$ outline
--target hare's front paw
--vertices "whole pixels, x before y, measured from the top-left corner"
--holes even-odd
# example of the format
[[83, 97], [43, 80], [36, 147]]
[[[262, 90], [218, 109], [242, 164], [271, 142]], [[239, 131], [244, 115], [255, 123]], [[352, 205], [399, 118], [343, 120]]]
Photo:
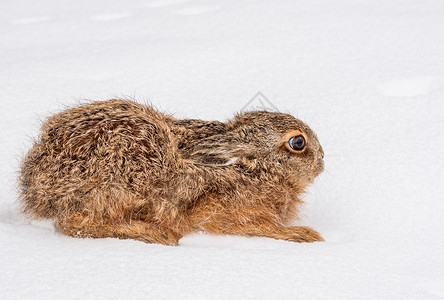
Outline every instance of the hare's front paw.
[[280, 238], [288, 241], [299, 242], [299, 243], [306, 242], [311, 242], [324, 241], [324, 240], [318, 232], [308, 227], [300, 226], [292, 226], [282, 229], [280, 233], [281, 237]]

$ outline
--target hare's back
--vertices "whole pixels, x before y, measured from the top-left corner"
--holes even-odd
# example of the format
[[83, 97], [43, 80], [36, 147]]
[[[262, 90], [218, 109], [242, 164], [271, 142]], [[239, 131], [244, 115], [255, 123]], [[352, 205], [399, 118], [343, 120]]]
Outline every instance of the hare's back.
[[164, 116], [150, 107], [130, 101], [118, 100], [110, 100], [88, 104], [67, 110], [51, 117], [43, 125], [40, 140], [53, 155], [80, 160], [87, 159], [92, 157], [101, 158], [120, 156], [128, 158], [134, 154], [150, 157], [160, 155], [160, 146], [170, 143], [171, 136]]

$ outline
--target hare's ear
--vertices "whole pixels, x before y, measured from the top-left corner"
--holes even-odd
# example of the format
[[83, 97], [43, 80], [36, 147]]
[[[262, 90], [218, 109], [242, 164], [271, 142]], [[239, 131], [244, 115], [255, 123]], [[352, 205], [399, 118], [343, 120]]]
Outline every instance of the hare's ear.
[[196, 142], [182, 149], [181, 152], [183, 159], [188, 163], [212, 166], [227, 166], [232, 164], [238, 160], [238, 158], [242, 151], [241, 147], [238, 146], [238, 142], [232, 137], [224, 135], [216, 135]]

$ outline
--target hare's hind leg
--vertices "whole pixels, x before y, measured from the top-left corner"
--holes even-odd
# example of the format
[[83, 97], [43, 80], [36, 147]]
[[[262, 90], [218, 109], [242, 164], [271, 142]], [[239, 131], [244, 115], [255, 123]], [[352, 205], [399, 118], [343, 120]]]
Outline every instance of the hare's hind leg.
[[109, 237], [123, 239], [130, 239], [139, 240], [148, 243], [155, 243], [167, 245], [177, 245], [182, 235], [169, 229], [163, 229], [155, 224], [138, 220], [132, 220], [115, 222], [91, 219], [90, 217], [76, 213], [57, 221], [57, 226], [61, 232], [69, 236], [80, 238], [104, 238]]

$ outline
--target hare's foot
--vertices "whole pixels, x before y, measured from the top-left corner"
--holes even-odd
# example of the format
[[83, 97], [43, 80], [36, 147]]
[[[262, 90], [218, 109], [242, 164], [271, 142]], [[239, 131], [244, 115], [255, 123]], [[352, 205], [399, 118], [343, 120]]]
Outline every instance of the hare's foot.
[[206, 224], [204, 230], [210, 233], [219, 234], [232, 234], [250, 236], [257, 236], [266, 237], [283, 240], [302, 243], [309, 242], [324, 241], [320, 234], [311, 228], [302, 226], [294, 226], [288, 227], [272, 225], [267, 223], [262, 224], [239, 224], [236, 226], [231, 226], [228, 228], [223, 228], [220, 226], [214, 226], [214, 224]]
[[308, 227], [300, 226], [292, 226], [290, 227], [283, 227], [273, 232], [269, 233], [268, 237], [290, 241], [302, 243], [303, 242], [310, 242], [325, 241], [318, 232]]
[[167, 245], [178, 245], [178, 242], [182, 235], [169, 229], [163, 229], [159, 226], [155, 224], [138, 220], [129, 220], [126, 222], [106, 222], [95, 220], [80, 214], [73, 214], [57, 222], [57, 226], [61, 232], [69, 236], [80, 238], [104, 238], [109, 237], [123, 239], [130, 239], [139, 240], [148, 243], [155, 243]]

